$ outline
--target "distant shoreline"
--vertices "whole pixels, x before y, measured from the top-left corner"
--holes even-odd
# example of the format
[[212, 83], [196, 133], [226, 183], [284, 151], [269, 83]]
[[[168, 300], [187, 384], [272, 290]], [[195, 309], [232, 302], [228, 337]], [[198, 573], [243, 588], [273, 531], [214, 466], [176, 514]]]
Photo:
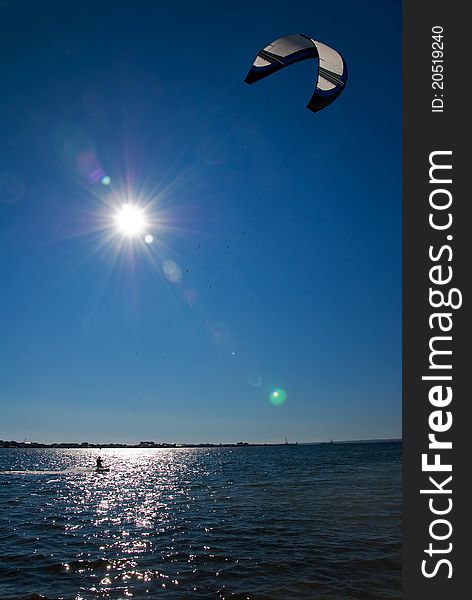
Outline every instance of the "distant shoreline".
[[137, 444], [111, 443], [92, 443], [86, 442], [78, 443], [68, 442], [52, 443], [7, 441], [0, 440], [0, 448], [70, 449], [145, 449], [154, 448], [158, 449], [173, 448], [224, 448], [257, 447], [292, 446], [321, 445], [384, 443], [399, 443], [403, 440], [400, 438], [388, 438], [386, 439], [350, 440], [307, 442], [256, 443], [241, 442], [231, 443], [175, 443], [141, 442]]

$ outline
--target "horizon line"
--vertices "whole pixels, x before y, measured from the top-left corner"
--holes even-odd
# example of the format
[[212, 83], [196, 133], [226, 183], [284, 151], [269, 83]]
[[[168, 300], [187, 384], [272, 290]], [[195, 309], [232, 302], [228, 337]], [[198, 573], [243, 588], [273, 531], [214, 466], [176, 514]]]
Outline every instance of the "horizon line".
[[401, 437], [387, 438], [363, 438], [334, 440], [332, 437], [327, 440], [309, 441], [296, 441], [288, 442], [286, 438], [285, 441], [273, 442], [254, 441], [222, 442], [161, 442], [151, 441], [129, 442], [74, 442], [70, 441], [50, 442], [45, 442], [29, 440], [25, 439], [21, 441], [13, 440], [0, 440], [0, 448], [21, 446], [19, 447], [44, 447], [69, 446], [73, 448], [99, 448], [103, 447], [132, 448], [164, 448], [168, 447], [173, 448], [186, 447], [211, 446], [216, 447], [227, 446], [253, 446], [306, 445], [315, 445], [349, 443], [401, 442], [403, 441]]

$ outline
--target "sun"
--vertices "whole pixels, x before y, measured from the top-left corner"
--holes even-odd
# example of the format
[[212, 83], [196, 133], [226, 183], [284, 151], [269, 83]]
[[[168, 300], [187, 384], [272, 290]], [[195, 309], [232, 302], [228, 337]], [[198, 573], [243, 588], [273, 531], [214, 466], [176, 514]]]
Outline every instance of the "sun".
[[115, 216], [115, 223], [119, 232], [128, 237], [136, 237], [143, 233], [147, 224], [144, 210], [138, 206], [130, 204], [125, 204], [120, 207]]

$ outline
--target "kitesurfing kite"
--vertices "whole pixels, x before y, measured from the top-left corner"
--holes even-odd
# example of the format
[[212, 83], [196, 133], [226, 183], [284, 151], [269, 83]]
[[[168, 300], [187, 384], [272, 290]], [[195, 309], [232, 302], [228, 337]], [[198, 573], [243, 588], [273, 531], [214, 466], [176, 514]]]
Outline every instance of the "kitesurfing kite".
[[260, 51], [257, 56], [245, 79], [245, 83], [252, 84], [291, 64], [309, 59], [315, 59], [316, 63], [315, 79], [316, 83], [315, 90], [306, 107], [315, 113], [330, 104], [343, 92], [347, 79], [347, 66], [341, 55], [334, 49], [322, 43], [302, 34], [291, 34], [277, 39]]

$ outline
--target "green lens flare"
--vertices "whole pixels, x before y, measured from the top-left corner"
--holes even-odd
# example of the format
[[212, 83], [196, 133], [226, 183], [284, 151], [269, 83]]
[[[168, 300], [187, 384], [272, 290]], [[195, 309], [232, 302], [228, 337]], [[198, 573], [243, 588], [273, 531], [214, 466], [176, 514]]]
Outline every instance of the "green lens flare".
[[286, 391], [281, 388], [275, 388], [270, 394], [270, 400], [271, 404], [275, 406], [279, 406], [283, 404], [286, 400], [287, 396]]

